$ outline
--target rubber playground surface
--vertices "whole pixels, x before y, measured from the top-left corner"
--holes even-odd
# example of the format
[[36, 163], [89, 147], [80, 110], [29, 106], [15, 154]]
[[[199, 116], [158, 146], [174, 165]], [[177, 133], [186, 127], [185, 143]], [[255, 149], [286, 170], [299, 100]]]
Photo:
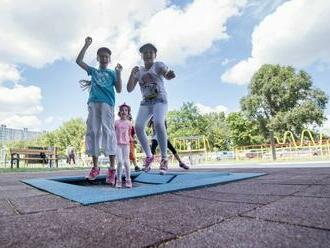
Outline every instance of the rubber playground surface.
[[[214, 165], [208, 168], [190, 169], [190, 173], [221, 175], [255, 173], [265, 173], [265, 175], [237, 181], [225, 182], [195, 189], [182, 190], [129, 199], [85, 205], [28, 185], [21, 181], [42, 180], [46, 178], [79, 178], [85, 175], [87, 171], [38, 172], [8, 173], [0, 174], [0, 247], [170, 247], [330, 247], [330, 167], [310, 164], [307, 168], [266, 167], [262, 168], [218, 168]], [[171, 169], [171, 174], [179, 176], [182, 171]], [[153, 180], [145, 176], [142, 180]]]

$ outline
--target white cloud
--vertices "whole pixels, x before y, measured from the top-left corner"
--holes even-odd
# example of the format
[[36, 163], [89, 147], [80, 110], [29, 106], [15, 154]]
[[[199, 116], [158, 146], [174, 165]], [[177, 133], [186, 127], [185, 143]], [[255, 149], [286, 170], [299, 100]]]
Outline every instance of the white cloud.
[[5, 113], [23, 114], [27, 115], [36, 114], [40, 113], [43, 109], [41, 105], [41, 91], [39, 87], [33, 86], [27, 86], [27, 87], [18, 84], [13, 87], [14, 88], [0, 87], [0, 112]]
[[27, 86], [27, 87], [17, 84], [10, 88], [0, 86], [0, 124], [4, 124], [12, 128], [23, 128], [25, 127], [35, 129], [40, 127], [41, 122], [37, 116], [43, 109], [41, 102], [41, 91], [39, 87], [33, 86]]
[[244, 13], [248, 15], [251, 19], [251, 17], [255, 19], [260, 20], [271, 13], [280, 5], [289, 0], [261, 0], [263, 1], [257, 0], [250, 0], [247, 5], [244, 11]]
[[329, 37], [330, 29], [330, 1], [318, 0], [313, 1], [303, 0], [292, 0], [283, 4], [277, 8], [275, 12], [265, 17], [258, 26], [255, 27], [252, 36], [252, 48], [251, 57], [241, 61], [224, 73], [221, 77], [222, 80], [230, 83], [241, 84], [247, 83], [250, 79], [255, 71], [263, 64], [267, 63], [289, 65], [301, 68], [316, 63], [330, 63], [330, 35]]
[[204, 105], [200, 103], [196, 103], [198, 104], [195, 104], [198, 110], [201, 114], [218, 113], [225, 112], [223, 113], [228, 113], [229, 111], [228, 107], [221, 105], [215, 106], [214, 108]]
[[27, 115], [7, 114], [0, 113], [0, 124], [4, 124], [5, 125], [9, 128], [16, 128], [20, 129], [23, 128], [27, 128], [35, 130], [40, 129], [41, 125], [41, 122], [37, 116], [33, 115]]
[[251, 58], [248, 59], [243, 61], [241, 61], [235, 65], [229, 70], [224, 73], [221, 77], [223, 81], [232, 83], [237, 84], [244, 84], [248, 82], [255, 71], [260, 67], [261, 63]]
[[141, 30], [141, 41], [152, 41], [160, 50], [165, 52], [160, 56], [171, 63], [183, 63], [187, 57], [200, 54], [212, 46], [213, 42], [228, 38], [225, 25], [228, 19], [233, 16], [238, 15], [240, 10], [247, 2], [243, 0], [224, 0], [220, 1], [210, 0], [195, 0], [184, 9], [172, 6], [165, 9], [152, 16], [150, 20]]
[[53, 122], [54, 121], [54, 117], [52, 116], [48, 116], [50, 117], [47, 117], [44, 121], [45, 124], [49, 124]]
[[[139, 1], [131, 0], [122, 1], [112, 0], [97, 0], [93, 1], [85, 0], [76, 1], [72, 0], [42, 1], [44, 0], [28, 0], [24, 1], [0, 1], [0, 33], [5, 34], [0, 37], [0, 57], [5, 59], [5, 63], [21, 63], [30, 65], [36, 67], [40, 67], [48, 63], [52, 63], [57, 59], [71, 59], [76, 56], [83, 43], [84, 38], [88, 35], [94, 37], [94, 43], [91, 49], [90, 58], [94, 58], [97, 47], [101, 46], [109, 46], [113, 49], [118, 48], [113, 46], [119, 39], [124, 43], [119, 46], [125, 50], [136, 37], [136, 26], [148, 20], [152, 14], [166, 7], [166, 0], [157, 1], [151, 0], [144, 0], [142, 5]], [[114, 54], [124, 52], [125, 51], [116, 49]], [[124, 34], [127, 34], [126, 39], [120, 39]]]
[[60, 59], [71, 60], [75, 59], [84, 42], [86, 36], [92, 36], [94, 42], [86, 54], [86, 62], [91, 63], [95, 62], [97, 48], [101, 46], [108, 46], [113, 52], [112, 58], [113, 64], [120, 62], [124, 67], [123, 75], [124, 81], [131, 67], [141, 62], [138, 47], [145, 42], [153, 42], [158, 47], [160, 58], [169, 64], [182, 63], [189, 57], [199, 55], [211, 47], [214, 42], [229, 38], [226, 29], [226, 24], [229, 18], [239, 14], [246, 4], [248, 0], [194, 0], [182, 8], [175, 6], [168, 0], [146, 0], [142, 1], [130, 0], [121, 1], [113, 0], [80, 0], [79, 4], [74, 0], [56, 0], [50, 1], [36, 0], [14, 1], [0, 0], [0, 33], [5, 35], [0, 36], [0, 82], [7, 81], [14, 82], [14, 86], [10, 88], [0, 84], [0, 114], [6, 114], [6, 118], [0, 118], [0, 122], [5, 121], [9, 123], [21, 122], [22, 127], [26, 125], [24, 120], [28, 123], [39, 123], [38, 115], [43, 109], [41, 102], [41, 91], [38, 87], [20, 85], [21, 76], [15, 65], [26, 65], [39, 68]]
[[20, 73], [17, 69], [16, 66], [12, 65], [4, 64], [0, 63], [0, 84], [5, 81], [9, 81], [16, 82], [21, 79]]
[[76, 1], [72, 0], [45, 1], [41, 0], [27, 0], [22, 2], [14, 1], [0, 1], [0, 33], [7, 34], [0, 37], [0, 56], [6, 63], [13, 64], [20, 63], [38, 67], [51, 63], [58, 59], [71, 59], [76, 57], [79, 50], [83, 44], [84, 38], [88, 35], [93, 36], [93, 44], [87, 55], [89, 61], [95, 58], [96, 49], [100, 46], [109, 46], [113, 51], [113, 60], [115, 64], [119, 60], [126, 68], [131, 66], [139, 60], [138, 47], [145, 42], [154, 42], [162, 52], [162, 57], [166, 59], [168, 63], [179, 63], [185, 61], [186, 57], [198, 55], [208, 49], [216, 41], [227, 38], [226, 23], [229, 18], [238, 14], [245, 5], [247, 0], [195, 0], [184, 8], [172, 5], [166, 0], [155, 1], [151, 0], [144, 0], [143, 3], [133, 0], [120, 1], [112, 0], [81, 0], [78, 7]]

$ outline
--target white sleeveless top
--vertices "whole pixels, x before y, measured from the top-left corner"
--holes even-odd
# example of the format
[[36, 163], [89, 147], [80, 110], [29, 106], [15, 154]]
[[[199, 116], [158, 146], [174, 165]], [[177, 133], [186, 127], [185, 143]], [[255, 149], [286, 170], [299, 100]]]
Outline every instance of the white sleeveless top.
[[155, 62], [148, 71], [144, 66], [140, 66], [138, 72], [135, 76], [139, 83], [142, 96], [143, 100], [142, 99], [141, 105], [146, 105], [153, 104], [157, 102], [162, 102], [167, 103], [167, 93], [164, 84], [164, 78], [160, 71], [168, 70], [167, 66], [161, 62]]

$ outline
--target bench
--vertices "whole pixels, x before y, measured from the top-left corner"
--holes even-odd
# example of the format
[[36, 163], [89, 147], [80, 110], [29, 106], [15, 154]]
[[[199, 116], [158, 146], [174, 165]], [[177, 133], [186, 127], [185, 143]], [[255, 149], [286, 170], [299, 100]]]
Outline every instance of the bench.
[[57, 168], [58, 166], [58, 160], [57, 147], [55, 147], [50, 149], [46, 148], [40, 148], [36, 149], [32, 148], [11, 148], [10, 150], [11, 162], [11, 168], [13, 168], [14, 164], [15, 163], [16, 163], [16, 167], [19, 168], [19, 161], [23, 160], [29, 162], [37, 161], [37, 163], [48, 164], [48, 160], [50, 163], [50, 167], [51, 167], [53, 160], [55, 163]]

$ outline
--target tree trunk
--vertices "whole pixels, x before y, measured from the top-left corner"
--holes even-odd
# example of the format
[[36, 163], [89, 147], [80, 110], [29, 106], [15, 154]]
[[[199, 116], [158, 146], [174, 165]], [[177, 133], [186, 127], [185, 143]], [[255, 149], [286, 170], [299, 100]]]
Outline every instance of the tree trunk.
[[274, 162], [276, 159], [276, 149], [275, 144], [274, 135], [273, 131], [270, 131], [270, 138], [271, 144], [272, 156]]

